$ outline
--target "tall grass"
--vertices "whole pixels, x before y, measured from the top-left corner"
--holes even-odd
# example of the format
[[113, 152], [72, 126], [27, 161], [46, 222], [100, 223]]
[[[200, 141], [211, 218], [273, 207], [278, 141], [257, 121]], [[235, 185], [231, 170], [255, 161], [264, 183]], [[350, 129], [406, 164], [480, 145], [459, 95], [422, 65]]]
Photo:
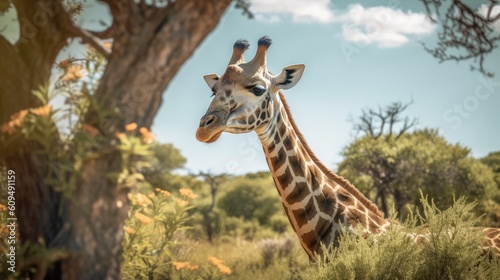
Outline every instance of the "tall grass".
[[[444, 211], [437, 209], [435, 205], [422, 198], [423, 213], [410, 214], [403, 226], [393, 226], [386, 234], [364, 238], [343, 234], [339, 243], [339, 247], [327, 252], [317, 264], [310, 267], [302, 274], [303, 278], [312, 280], [327, 279], [440, 279], [500, 279], [500, 263], [498, 259], [482, 252], [479, 247], [482, 236], [480, 231], [471, 229], [477, 221], [472, 212], [473, 204], [466, 204], [464, 199], [457, 200], [452, 207]], [[412, 232], [426, 234], [426, 242], [415, 242], [408, 236]]]

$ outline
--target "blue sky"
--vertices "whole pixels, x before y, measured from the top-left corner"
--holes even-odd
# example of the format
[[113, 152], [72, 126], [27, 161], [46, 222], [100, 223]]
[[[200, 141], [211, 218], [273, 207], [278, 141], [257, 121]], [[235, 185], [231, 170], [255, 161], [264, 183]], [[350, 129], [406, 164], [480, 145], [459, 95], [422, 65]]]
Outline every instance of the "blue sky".
[[[247, 53], [247, 60], [253, 56], [257, 39], [266, 34], [274, 41], [268, 52], [268, 69], [276, 74], [286, 65], [301, 63], [307, 65], [303, 77], [295, 87], [285, 92], [294, 117], [313, 150], [326, 165], [334, 168], [342, 159], [341, 150], [355, 138], [350, 119], [356, 119], [363, 109], [386, 105], [394, 101], [415, 102], [405, 111], [408, 115], [419, 119], [418, 128], [437, 128], [448, 141], [469, 147], [474, 157], [482, 157], [493, 151], [500, 150], [500, 62], [500, 49], [487, 56], [487, 68], [497, 74], [490, 81], [479, 73], [470, 71], [470, 62], [448, 62], [440, 64], [418, 44], [419, 39], [431, 45], [435, 42], [438, 27], [426, 20], [423, 6], [420, 1], [360, 1], [356, 3], [343, 1], [335, 6], [326, 0], [312, 0], [306, 1], [250, 0], [256, 18], [252, 20], [241, 15], [241, 10], [231, 8], [226, 12], [218, 26], [205, 40], [177, 74], [165, 92], [162, 105], [151, 129], [159, 142], [174, 144], [187, 159], [186, 169], [193, 172], [202, 171], [239, 174], [268, 170], [262, 150], [255, 133], [235, 135], [224, 133], [217, 142], [210, 144], [199, 143], [195, 138], [195, 132], [200, 118], [205, 112], [211, 100], [211, 93], [202, 78], [204, 74], [212, 73], [223, 74], [230, 57], [234, 41], [241, 38], [249, 40], [251, 46]], [[105, 10], [89, 0], [84, 16], [80, 18], [81, 24], [91, 26], [99, 19], [105, 17]]]
[[[485, 82], [485, 78], [477, 72], [471, 72], [469, 62], [440, 64], [417, 43], [419, 39], [432, 44], [436, 37], [436, 28], [419, 19], [418, 14], [423, 15], [423, 6], [417, 1], [402, 1], [398, 7], [387, 8], [387, 1], [366, 1], [355, 4], [333, 7], [324, 1], [313, 1], [317, 7], [310, 8], [312, 16], [302, 7], [294, 7], [293, 3], [279, 7], [273, 3], [286, 1], [253, 1], [257, 19], [250, 20], [241, 15], [241, 10], [230, 9], [216, 28], [183, 67], [166, 91], [163, 105], [153, 125], [153, 130], [159, 141], [173, 143], [187, 159], [186, 167], [193, 171], [199, 170], [217, 172], [241, 173], [268, 170], [264, 156], [255, 133], [235, 135], [224, 133], [218, 141], [212, 144], [198, 143], [194, 136], [200, 118], [205, 112], [210, 102], [210, 91], [201, 77], [209, 73], [223, 73], [230, 57], [234, 40], [241, 38], [249, 40], [251, 44], [246, 56], [252, 58], [258, 38], [266, 34], [274, 40], [268, 52], [268, 68], [277, 74], [285, 65], [304, 63], [307, 68], [300, 82], [285, 93], [294, 117], [313, 150], [326, 165], [334, 168], [342, 159], [341, 150], [355, 138], [350, 120], [358, 118], [362, 109], [383, 106], [395, 101], [407, 102], [414, 101], [407, 111], [407, 115], [419, 118], [418, 128], [437, 128], [448, 141], [469, 147], [475, 157], [482, 157], [492, 151], [500, 150], [499, 110], [500, 98], [500, 50], [496, 50], [488, 59], [487, 68], [497, 73], [493, 81]], [[352, 39], [356, 34], [345, 34], [345, 30], [356, 29], [363, 31], [366, 26], [374, 30], [366, 41]], [[464, 111], [460, 112], [457, 106], [462, 106]], [[381, 9], [377, 17], [376, 8]]]

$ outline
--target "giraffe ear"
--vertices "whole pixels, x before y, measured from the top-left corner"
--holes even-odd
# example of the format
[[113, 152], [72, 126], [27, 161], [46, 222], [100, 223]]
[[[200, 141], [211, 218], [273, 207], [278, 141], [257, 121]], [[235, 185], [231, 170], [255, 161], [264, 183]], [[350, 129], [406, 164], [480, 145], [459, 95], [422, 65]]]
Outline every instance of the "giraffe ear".
[[219, 79], [219, 76], [216, 74], [206, 74], [208, 75], [204, 75], [203, 78], [209, 87], [211, 90], [215, 84]]
[[293, 87], [300, 79], [303, 73], [305, 68], [305, 64], [298, 64], [294, 65], [288, 66], [283, 69], [279, 75], [274, 77], [272, 83], [276, 91], [280, 89], [285, 89], [285, 90]]

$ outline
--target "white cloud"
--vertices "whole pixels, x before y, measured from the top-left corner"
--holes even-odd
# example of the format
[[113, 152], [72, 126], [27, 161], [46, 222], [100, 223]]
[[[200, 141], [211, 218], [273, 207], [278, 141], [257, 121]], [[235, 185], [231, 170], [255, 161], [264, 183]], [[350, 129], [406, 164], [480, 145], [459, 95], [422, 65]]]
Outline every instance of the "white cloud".
[[436, 26], [422, 13], [405, 12], [387, 7], [377, 7], [365, 8], [358, 4], [349, 7], [346, 12], [340, 12], [336, 14], [335, 21], [342, 22], [342, 35], [346, 41], [355, 43], [374, 44], [380, 47], [398, 47], [407, 43], [414, 38], [430, 34], [435, 30]]
[[324, 23], [331, 22], [333, 18], [333, 10], [331, 9], [329, 0], [310, 0], [306, 1], [302, 0], [251, 0], [250, 10], [257, 16], [257, 19], [268, 19], [270, 18], [276, 20], [276, 15], [284, 16], [286, 15], [291, 16], [293, 21], [301, 22], [310, 21]]
[[257, 17], [257, 19], [278, 21], [284, 16], [291, 16], [293, 21], [309, 21], [323, 23], [342, 23], [342, 36], [348, 42], [364, 44], [372, 44], [382, 47], [399, 47], [409, 42], [414, 38], [430, 34], [435, 30], [436, 26], [428, 19], [424, 13], [404, 12], [400, 10], [387, 7], [376, 7], [364, 8], [361, 4], [350, 5], [346, 11], [335, 11], [328, 0], [311, 0], [307, 1], [299, 0], [290, 0], [286, 1], [272, 0], [251, 0], [251, 10]]
[[[478, 9], [478, 13], [483, 16], [486, 17], [488, 12], [489, 6], [482, 4]], [[490, 18], [492, 18], [496, 16], [500, 13], [500, 5], [495, 5], [492, 10], [490, 16]], [[497, 19], [492, 25], [496, 30], [500, 31], [500, 19]]]

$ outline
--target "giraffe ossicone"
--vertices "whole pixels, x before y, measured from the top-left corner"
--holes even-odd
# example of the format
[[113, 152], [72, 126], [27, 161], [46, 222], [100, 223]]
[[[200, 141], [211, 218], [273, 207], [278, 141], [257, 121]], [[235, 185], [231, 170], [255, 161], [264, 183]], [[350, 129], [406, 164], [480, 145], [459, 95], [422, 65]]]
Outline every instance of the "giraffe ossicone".
[[[225, 72], [221, 77], [215, 74], [205, 75], [204, 79], [213, 93], [213, 99], [200, 123], [195, 136], [201, 142], [210, 143], [216, 141], [223, 132], [238, 133], [256, 132], [262, 145], [272, 176], [285, 211], [294, 230], [303, 248], [313, 261], [322, 253], [322, 243], [327, 247], [336, 245], [342, 228], [360, 234], [377, 234], [385, 232], [391, 225], [378, 208], [350, 183], [324, 166], [312, 151], [294, 121], [282, 90], [290, 89], [299, 81], [306, 65], [298, 64], [285, 67], [277, 76], [269, 72], [266, 65], [266, 54], [272, 40], [263, 36], [258, 42], [256, 54], [252, 60], [245, 62], [244, 53], [249, 47], [247, 40], [238, 40], [233, 47], [233, 53]], [[500, 254], [500, 230], [485, 232], [490, 246]]]

